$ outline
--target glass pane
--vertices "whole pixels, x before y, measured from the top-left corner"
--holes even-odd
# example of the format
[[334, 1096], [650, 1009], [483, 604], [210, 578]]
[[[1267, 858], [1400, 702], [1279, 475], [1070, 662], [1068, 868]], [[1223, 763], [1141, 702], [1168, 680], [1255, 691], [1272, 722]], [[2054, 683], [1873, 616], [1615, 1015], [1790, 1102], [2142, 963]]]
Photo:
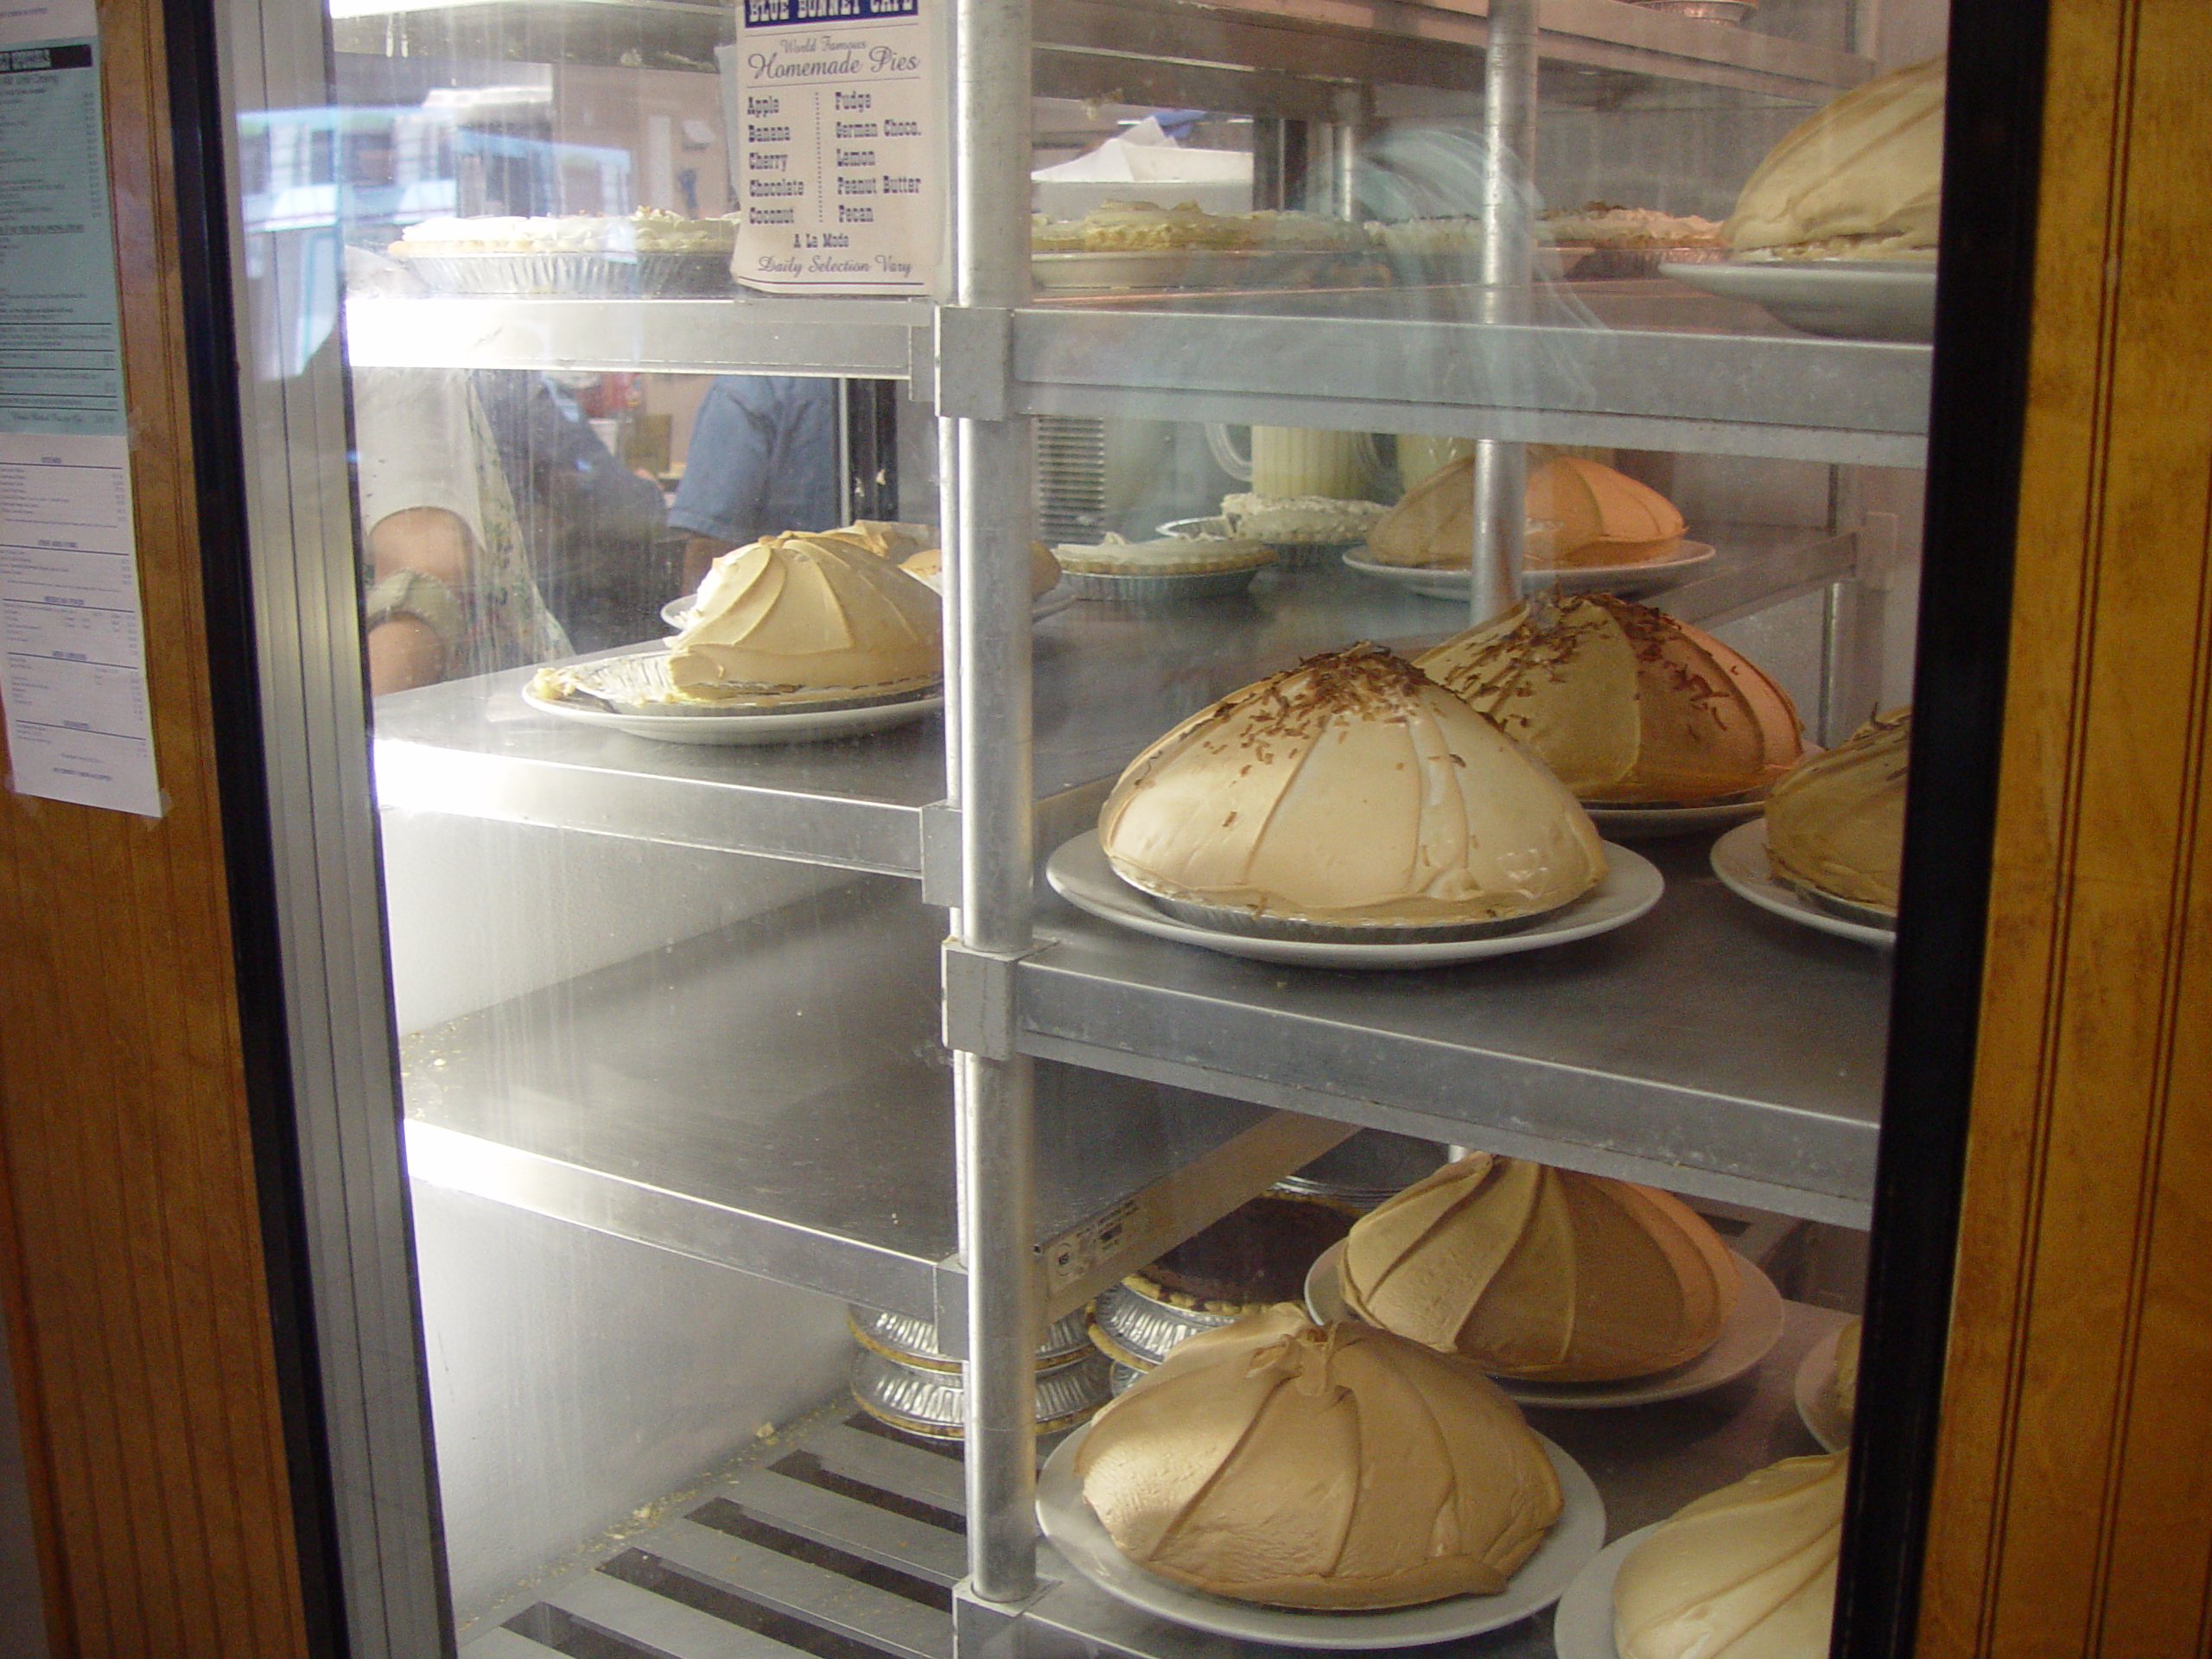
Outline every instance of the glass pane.
[[[1380, 1128], [1427, 1137], [1427, 1185], [1321, 1190], [1363, 1216], [1306, 1278], [1310, 1318], [1362, 1320], [1489, 1374], [1553, 1446], [1562, 1496], [1498, 1452], [1466, 1553], [1496, 1543], [1513, 1575], [1498, 1601], [1435, 1599], [1434, 1504], [1410, 1478], [1344, 1522], [1386, 1529], [1406, 1564], [1364, 1579], [1271, 1505], [1295, 1466], [1325, 1510], [1375, 1465], [1365, 1442], [1326, 1476], [1274, 1395], [1229, 1464], [1173, 1436], [1168, 1402], [1241, 1421], [1275, 1327], [1192, 1349], [1167, 1372], [1046, 1469], [1045, 1527], [1079, 1575], [1179, 1628], [1281, 1641], [1314, 1626], [1249, 1602], [1359, 1609], [1366, 1633], [1409, 1642], [1513, 1624], [1502, 1652], [1553, 1652], [1514, 1600], [1567, 1582], [1556, 1651], [1613, 1654], [1615, 1609], [1642, 1652], [1672, 1651], [1690, 1602], [1815, 1535], [1772, 1527], [1669, 1567], [1680, 1531], [1628, 1551], [1587, 1558], [1684, 1508], [1784, 1489], [1814, 1530], [1840, 1518], [1847, 1440], [1880, 1096], [1919, 552], [1943, 73], [1942, 7], [1737, 6], [1489, 9], [1486, 21], [1418, 7], [1343, 29], [1318, 8], [1087, 9], [1037, 7], [1032, 311], [1017, 346], [1039, 407], [1038, 520], [1086, 604], [1039, 627], [1039, 768], [1064, 749], [1132, 753], [1093, 834], [1058, 840], [1022, 1019], [1064, 1055], [1116, 1072], [1197, 1082], [1364, 1126], [1334, 1157], [1402, 1152]], [[1195, 1288], [1181, 1254], [1101, 1299], [1104, 1328], [1181, 1291], [1256, 1312], [1281, 1292], [1246, 1258]], [[1238, 1211], [1246, 1250], [1313, 1255], [1278, 1196]], [[1823, 1652], [1828, 1590], [1750, 1608]], [[1151, 29], [1182, 61], [1129, 77], [1115, 53]], [[1274, 1370], [1353, 1385], [1295, 1337]], [[1157, 1491], [1214, 1483], [1165, 1524]]]
[[[951, 16], [888, 0], [476, 0], [446, 6], [338, 0], [313, 92], [244, 100], [237, 150], [257, 376], [285, 388], [290, 518], [323, 518], [365, 645], [385, 909], [447, 1571], [464, 1653], [712, 1654], [762, 1637], [818, 1656], [946, 1654], [966, 1545], [955, 1046], [1030, 1055], [1035, 1125], [1036, 1421], [1053, 1625], [1103, 1654], [1185, 1652], [1195, 1630], [1243, 1641], [1440, 1641], [1497, 1627], [1495, 1654], [1611, 1652], [1612, 1542], [1777, 1462], [1844, 1447], [1880, 1111], [1902, 770], [1885, 746], [1912, 696], [1945, 16], [1937, 0], [1663, 0], [1487, 8], [1034, 0], [1028, 301], [1007, 318], [952, 309]], [[1030, 601], [1032, 706], [975, 741], [1029, 753], [1038, 949], [1014, 964], [961, 956], [963, 849], [944, 703], [995, 707], [993, 675], [957, 621], [960, 584]], [[1840, 1465], [1814, 1462], [1760, 1478], [1796, 1484], [1815, 1554]], [[1034, 460], [1011, 494], [984, 458], [1002, 405]], [[985, 527], [1027, 513], [1028, 535], [960, 543], [948, 502]], [[1477, 1445], [1462, 1510], [1433, 1477]], [[1763, 1612], [1821, 1626], [1819, 1595]], [[1366, 1440], [1320, 1408], [1353, 1393]]]

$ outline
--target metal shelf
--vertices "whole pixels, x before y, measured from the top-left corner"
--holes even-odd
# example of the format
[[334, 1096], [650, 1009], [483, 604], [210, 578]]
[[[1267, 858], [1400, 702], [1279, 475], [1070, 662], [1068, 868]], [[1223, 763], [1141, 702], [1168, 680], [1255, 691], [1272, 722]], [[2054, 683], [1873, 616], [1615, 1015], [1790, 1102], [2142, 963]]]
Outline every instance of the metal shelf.
[[[847, 888], [506, 1003], [407, 1039], [403, 1052], [410, 1173], [416, 1179], [763, 1276], [937, 1322], [952, 1341], [964, 1327], [965, 1274], [957, 1262], [950, 1071], [938, 1044], [936, 957], [944, 924], [907, 886], [865, 877]], [[1070, 1067], [1046, 1065], [1038, 1075], [1039, 1247], [1055, 1317], [1342, 1140], [1344, 1126]]]
[[1449, 287], [1352, 289], [1321, 293], [1096, 296], [1017, 309], [1014, 322], [1014, 399], [1020, 412], [1329, 427], [1910, 467], [1923, 460], [1931, 355], [1927, 346], [1820, 339], [1789, 331], [1758, 308], [1658, 278], [1549, 284], [1541, 291], [1535, 321], [1522, 327], [1473, 321], [1476, 289]]
[[[540, 715], [521, 700], [528, 669], [383, 696], [375, 704], [377, 792], [382, 804], [917, 877], [924, 873], [924, 815], [945, 797], [942, 721], [933, 716], [905, 729], [842, 742], [721, 748], [662, 744]], [[1050, 845], [1088, 825], [1110, 779], [1146, 744], [1211, 698], [1311, 653], [1364, 638], [1404, 644], [1435, 639], [1461, 625], [1455, 607], [1407, 594], [1337, 566], [1265, 572], [1249, 596], [1148, 611], [1083, 602], [1036, 626], [1034, 721], [1039, 841]], [[1694, 531], [1723, 549], [1710, 574], [1665, 596], [1666, 607], [1693, 620], [1740, 613], [1850, 574], [1852, 540], [1801, 529], [1701, 524]]]
[[802, 300], [734, 293], [717, 298], [356, 297], [346, 303], [347, 356], [353, 366], [771, 373], [906, 379], [912, 365], [917, 329], [926, 351], [933, 308], [925, 301], [867, 299]]
[[[1474, 289], [1452, 287], [1084, 297], [1021, 308], [1014, 315], [1014, 395], [1018, 412], [1422, 432], [1889, 466], [1918, 466], [1924, 449], [1930, 350], [1923, 345], [1824, 340], [1788, 331], [1757, 308], [1656, 279], [1551, 284], [1531, 325], [1503, 326], [1471, 320]], [[932, 384], [932, 308], [923, 301], [794, 300], [735, 296], [716, 299], [357, 298], [346, 305], [349, 360], [359, 366], [779, 373], [913, 379], [925, 397]]]
[[[964, 1573], [963, 1468], [956, 1447], [930, 1448], [892, 1435], [841, 1403], [662, 1503], [648, 1526], [625, 1525], [575, 1568], [493, 1610], [463, 1637], [461, 1659], [544, 1659], [596, 1634], [680, 1659], [821, 1651], [810, 1632], [823, 1631], [905, 1659], [950, 1659], [954, 1587]], [[1605, 1497], [1610, 1541], [1777, 1459], [1818, 1450], [1794, 1413], [1792, 1379], [1808, 1351], [1841, 1322], [1840, 1314], [1788, 1302], [1781, 1342], [1751, 1376], [1707, 1395], [1626, 1412], [1529, 1412], [1530, 1421], [1584, 1465]], [[1226, 1641], [1168, 1624], [1112, 1600], [1073, 1573], [1047, 1548], [1039, 1565], [1048, 1583], [1001, 1650], [1029, 1659], [1234, 1659], [1312, 1652]], [[1491, 1659], [1553, 1659], [1549, 1611], [1465, 1647]], [[983, 1611], [982, 1620], [1002, 1628], [1003, 1614]], [[963, 1602], [962, 1619], [982, 1610]]]
[[1415, 975], [1318, 971], [1252, 963], [1120, 930], [1040, 893], [1038, 950], [1016, 967], [1020, 1048], [1035, 1055], [1451, 1143], [1468, 1144], [1801, 1217], [1863, 1228], [1868, 1224], [1885, 1049], [1889, 966], [1885, 953], [1794, 926], [1734, 899], [1706, 868], [1707, 838], [1642, 847], [1665, 871], [1669, 889], [1655, 913], [1614, 933], [1570, 945]]
[[[1477, 56], [1488, 43], [1487, 0], [1414, 3], [1400, 0], [1036, 0], [1037, 90], [1050, 95], [1143, 98], [1293, 118], [1344, 119], [1338, 98], [1365, 86], [1424, 86], [1458, 91], [1481, 84]], [[731, 8], [660, 0], [338, 0], [329, 8], [338, 50], [431, 55], [465, 41], [468, 56], [557, 62], [620, 63], [712, 73], [715, 48], [734, 37]], [[1622, 77], [1690, 83], [1792, 101], [1818, 101], [1872, 76], [1872, 60], [1737, 27], [1690, 21], [1615, 0], [1544, 0], [1538, 48], [1548, 66], [1605, 78], [1615, 92]]]
[[376, 788], [380, 804], [797, 860], [861, 871], [919, 876], [922, 810], [944, 797], [942, 726], [935, 717], [900, 731], [833, 743], [721, 748], [662, 743], [559, 720], [534, 711], [520, 696], [535, 671], [524, 669], [382, 696], [374, 704]]
[[[1884, 959], [1763, 916], [1718, 889], [1698, 842], [1664, 852], [1671, 889], [1657, 915], [1606, 939], [1417, 977], [1284, 972], [1119, 932], [1049, 900], [1040, 921], [1054, 941], [1020, 969], [1027, 1049], [1043, 1058], [1325, 1118], [1510, 1150], [1816, 1218], [1864, 1225], [1871, 1183], [1886, 1006]], [[721, 1115], [684, 1105], [720, 1075], [715, 1008], [744, 1004], [762, 956], [725, 963], [712, 944], [671, 992], [642, 963], [416, 1040], [409, 1071], [418, 1166], [454, 1185], [496, 1182], [533, 1206], [631, 1235], [683, 1242], [705, 1227], [708, 1259], [765, 1263], [800, 1235], [836, 1232], [836, 1216], [804, 1208], [764, 1221], [742, 1199], [745, 1159], [699, 1191], [690, 1137], [721, 1133]], [[377, 775], [385, 804], [914, 876], [921, 874], [924, 813], [942, 794], [941, 734], [933, 722], [909, 732], [838, 744], [721, 751], [652, 743], [531, 715], [513, 673], [379, 701]], [[1401, 594], [1338, 567], [1271, 572], [1249, 598], [1151, 612], [1084, 604], [1039, 626], [1036, 721], [1042, 847], [1087, 827], [1110, 779], [1144, 743], [1220, 692], [1318, 649], [1364, 636], [1411, 645], [1451, 630], [1454, 608]], [[795, 987], [827, 975], [817, 1018], [876, 1021], [836, 1010], [838, 997], [906, 999], [884, 1029], [933, 1030], [935, 916], [909, 898], [899, 904], [912, 960], [839, 967], [837, 929], [820, 931], [817, 968], [796, 939], [778, 942]], [[1694, 617], [1742, 604], [1754, 569], [1790, 593], [1848, 571], [1850, 538], [1701, 526], [1728, 550], [1718, 573], [1678, 591], [1670, 607]], [[807, 1133], [849, 1125], [855, 1150], [871, 1143], [885, 1098], [945, 1099], [935, 1049], [822, 1084]], [[931, 1231], [880, 1265], [911, 1301], [952, 1248], [949, 1183]], [[1075, 1071], [1045, 1084], [1047, 1109], [1081, 1118], [1100, 1085]], [[645, 998], [675, 995], [697, 1016], [668, 1015], [677, 1048], [652, 1047]], [[818, 1027], [796, 1034], [779, 1065], [802, 1080], [842, 1057], [810, 1058]], [[661, 1173], [626, 1163], [641, 1136], [663, 1147], [680, 1198], [670, 1208]], [[632, 1124], [602, 1098], [615, 1052], [645, 1081], [620, 1083]], [[1145, 1143], [1137, 1166], [1163, 1173], [1185, 1154]], [[791, 1150], [772, 1141], [758, 1154], [772, 1164]], [[779, 1277], [809, 1270], [777, 1256]]]

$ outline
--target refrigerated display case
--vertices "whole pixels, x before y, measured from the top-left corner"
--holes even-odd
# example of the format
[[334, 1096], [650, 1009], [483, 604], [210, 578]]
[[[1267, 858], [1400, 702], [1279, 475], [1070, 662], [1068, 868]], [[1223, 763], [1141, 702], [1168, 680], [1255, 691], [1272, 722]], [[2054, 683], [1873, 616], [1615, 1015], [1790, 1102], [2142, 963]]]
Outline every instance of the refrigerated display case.
[[[1704, 1205], [1794, 1295], [1751, 1372], [1676, 1402], [1535, 1414], [1596, 1483], [1614, 1537], [1813, 1440], [1796, 1408], [1797, 1375], [1859, 1298], [1858, 1259], [1876, 1204], [1891, 977], [1885, 949], [1811, 917], [1755, 908], [1713, 873], [1710, 832], [1643, 843], [1664, 897], [1604, 938], [1407, 973], [1222, 954], [1068, 901], [1038, 867], [1088, 829], [1121, 767], [1174, 723], [1248, 681], [1359, 639], [1425, 645], [1518, 595], [1523, 445], [1597, 448], [1675, 498], [1716, 556], [1646, 595], [1769, 664], [1823, 744], [1910, 693], [1916, 531], [1935, 355], [1926, 340], [1831, 337], [1664, 273], [1647, 252], [1554, 275], [1530, 245], [1532, 207], [1611, 195], [1719, 219], [1757, 159], [1813, 106], [1943, 43], [1941, 11], [1769, 4], [1751, 28], [1608, 1], [1491, 5], [1483, 16], [1442, 8], [963, 7], [946, 17], [950, 270], [935, 298], [621, 292], [587, 260], [493, 292], [417, 292], [365, 261], [420, 219], [683, 213], [732, 177], [715, 63], [738, 19], [714, 6], [530, 4], [240, 12], [220, 33], [244, 501], [291, 995], [301, 1147], [340, 1554], [356, 1642], [396, 1652], [950, 1651], [1202, 1652], [1261, 1627], [1147, 1611], [1036, 1539], [1037, 1333], [1361, 1130], [1652, 1183]], [[375, 561], [370, 483], [394, 424], [368, 412], [377, 377], [440, 389], [409, 409], [486, 410], [499, 377], [556, 377], [555, 391], [624, 398], [606, 454], [642, 465], [687, 429], [711, 375], [836, 381], [840, 518], [936, 517], [946, 533], [945, 714], [828, 742], [671, 743], [551, 710], [534, 661], [362, 699], [363, 564]], [[1291, 548], [1241, 596], [1033, 610], [1025, 550], [1040, 507], [1030, 423], [1048, 423], [1099, 527], [1133, 537], [1221, 505], [1207, 425], [1394, 435], [1404, 480], [1424, 437], [1473, 443], [1474, 546], [1457, 602]], [[1096, 287], [1029, 285], [1032, 100], [1110, 100], [1135, 110], [1205, 109], [1249, 156], [1254, 205], [1352, 223], [1461, 215], [1451, 257], [1193, 273], [1178, 251]], [[937, 1355], [969, 1361], [962, 1443], [854, 1412], [847, 1305], [923, 1326]], [[1910, 1310], [1873, 1332], [1872, 1362], [1920, 1391]], [[1552, 1652], [1542, 1607], [1479, 1650]]]

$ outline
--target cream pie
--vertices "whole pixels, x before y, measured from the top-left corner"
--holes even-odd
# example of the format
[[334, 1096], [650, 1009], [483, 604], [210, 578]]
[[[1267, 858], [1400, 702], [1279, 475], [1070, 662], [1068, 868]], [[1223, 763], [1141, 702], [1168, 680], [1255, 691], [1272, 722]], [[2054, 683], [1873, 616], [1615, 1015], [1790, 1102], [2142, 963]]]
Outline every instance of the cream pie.
[[1768, 855], [1774, 874], [1785, 881], [1853, 904], [1894, 915], [1898, 899], [1910, 730], [1910, 708], [1877, 716], [1837, 747], [1808, 757], [1773, 786], [1765, 808]]
[[1147, 1572], [1211, 1594], [1273, 1605], [1336, 1611], [1409, 1605], [1455, 1595], [1498, 1593], [1551, 1529], [1563, 1502], [1550, 1460], [1515, 1406], [1471, 1367], [1382, 1332], [1347, 1323], [1318, 1328], [1287, 1305], [1190, 1338], [1096, 1415], [1075, 1461], [1083, 1496], [1122, 1554]]
[[689, 623], [669, 645], [668, 677], [680, 696], [713, 701], [768, 691], [847, 688], [888, 692], [933, 684], [943, 671], [938, 596], [896, 565], [834, 532], [789, 532], [737, 549], [716, 559], [700, 588]]
[[1415, 1185], [1353, 1224], [1339, 1261], [1339, 1287], [1352, 1315], [1435, 1349], [1465, 1357], [1490, 1374], [1542, 1382], [1609, 1382], [1649, 1375], [1690, 1361], [1712, 1345], [1734, 1308], [1741, 1284], [1732, 1259], [1709, 1225], [1671, 1195], [1639, 1185], [1477, 1151]]
[[1789, 695], [1748, 659], [1711, 635], [1648, 607], [1605, 594], [1540, 599], [1442, 642], [1417, 658], [1417, 664], [1537, 753], [1576, 797], [1585, 802], [1626, 804], [1694, 804], [1759, 791], [1783, 774], [1802, 753], [1798, 718]]
[[1389, 651], [1364, 645], [1320, 656], [1234, 692], [1160, 738], [1127, 767], [1100, 813], [1101, 846], [1117, 874], [1147, 893], [1245, 913], [1344, 927], [1448, 925], [1534, 916], [1571, 902], [1604, 877], [1605, 853], [1586, 812], [1538, 760], [1451, 692]]
[[1800, 259], [1836, 257], [1932, 260], [1937, 253], [1947, 60], [1941, 55], [1871, 80], [1815, 111], [1778, 142], [1746, 182], [1721, 235], [1738, 257]]

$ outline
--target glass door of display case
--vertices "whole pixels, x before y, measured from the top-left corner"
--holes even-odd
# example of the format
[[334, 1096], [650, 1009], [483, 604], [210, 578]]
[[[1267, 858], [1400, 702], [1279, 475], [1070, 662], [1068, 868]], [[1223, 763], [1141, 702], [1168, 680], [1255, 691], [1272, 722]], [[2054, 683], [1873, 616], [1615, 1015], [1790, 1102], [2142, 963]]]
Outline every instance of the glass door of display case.
[[[1904, 830], [1906, 760], [1981, 789], [1989, 687], [1915, 655], [1921, 616], [2002, 618], [1941, 535], [1978, 500], [1946, 477], [1945, 358], [1973, 329], [1936, 278], [1946, 97], [2004, 101], [1986, 52], [1953, 66], [1940, 0], [1496, 0], [1475, 9], [1052, 0], [262, 2], [225, 13], [218, 40], [235, 409], [291, 999], [302, 1166], [335, 1548], [358, 1651], [520, 1656], [1183, 1654], [1357, 1645], [1613, 1659], [1696, 1615], [1649, 1586], [1685, 1506], [1791, 1489], [1808, 1568], [1745, 1616], [1818, 1637], [1840, 1599], [1853, 1653], [1899, 1650], [1942, 1309], [1946, 1165], [1884, 1152], [1885, 1096], [1937, 1143], [1961, 1130], [1973, 962], [1932, 950], [1978, 900], [1920, 872], [1984, 867], [1971, 811]], [[1910, 1405], [1853, 1422], [1863, 1313], [1868, 1376]], [[1714, 1573], [1771, 1567], [1777, 1535], [1753, 1526]], [[1368, 1427], [1346, 1434], [1281, 1424], [1340, 1400]], [[1936, 1229], [1917, 1260], [1885, 1242], [1892, 1210]]]

